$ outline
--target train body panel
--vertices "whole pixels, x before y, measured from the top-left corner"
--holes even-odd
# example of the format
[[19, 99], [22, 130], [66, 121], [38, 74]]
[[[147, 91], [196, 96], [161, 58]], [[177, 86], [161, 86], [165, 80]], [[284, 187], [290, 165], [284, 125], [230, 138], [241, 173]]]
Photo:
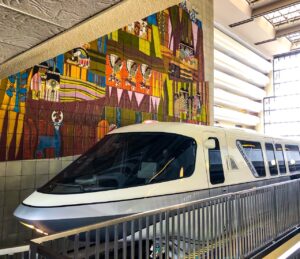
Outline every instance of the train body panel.
[[[300, 177], [300, 160], [296, 159], [295, 150], [299, 146], [299, 142], [286, 139], [274, 138], [241, 130], [225, 129], [221, 128], [178, 123], [154, 123], [135, 125], [121, 128], [113, 131], [88, 152], [80, 157], [43, 187], [32, 194], [17, 208], [14, 214], [20, 221], [47, 233], [51, 233], [98, 222], [104, 220], [146, 211], [232, 192], [266, 185]], [[109, 157], [105, 161], [105, 155]]]

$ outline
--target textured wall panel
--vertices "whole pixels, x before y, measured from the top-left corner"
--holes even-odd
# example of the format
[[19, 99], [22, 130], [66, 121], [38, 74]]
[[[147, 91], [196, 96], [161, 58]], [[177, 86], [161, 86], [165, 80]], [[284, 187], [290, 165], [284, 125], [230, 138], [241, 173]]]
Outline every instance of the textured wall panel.
[[61, 32], [62, 28], [42, 21], [6, 8], [0, 6], [0, 41], [6, 43], [17, 46], [29, 48]]
[[66, 1], [62, 0], [24, 0], [20, 1], [10, 0], [0, 0], [0, 5], [26, 13], [40, 18], [41, 19], [49, 21], [51, 23], [57, 24], [65, 28], [68, 28], [105, 9], [120, 1], [118, 0], [86, 0], [70, 0]]

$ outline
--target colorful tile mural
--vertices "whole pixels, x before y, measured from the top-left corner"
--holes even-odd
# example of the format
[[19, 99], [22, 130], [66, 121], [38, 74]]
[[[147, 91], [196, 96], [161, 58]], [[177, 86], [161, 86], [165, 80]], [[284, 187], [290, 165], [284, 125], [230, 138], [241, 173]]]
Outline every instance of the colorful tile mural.
[[80, 154], [100, 139], [111, 129], [152, 119], [162, 121], [178, 121], [199, 124], [207, 124], [208, 112], [208, 86], [204, 76], [203, 34], [201, 21], [197, 19], [193, 10], [184, 2], [129, 25], [84, 45], [0, 81], [0, 161], [47, 158], [67, 156]]

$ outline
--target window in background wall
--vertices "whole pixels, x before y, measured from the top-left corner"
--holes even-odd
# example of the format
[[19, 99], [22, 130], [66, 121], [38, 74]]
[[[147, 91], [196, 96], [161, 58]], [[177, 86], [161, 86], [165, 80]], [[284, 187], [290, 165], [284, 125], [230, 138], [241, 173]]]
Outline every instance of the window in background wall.
[[275, 57], [273, 63], [273, 78], [274, 96], [266, 97], [264, 100], [264, 107], [265, 133], [275, 135], [287, 137], [300, 138], [300, 105], [299, 101], [300, 95], [300, 52], [296, 52], [291, 54]]

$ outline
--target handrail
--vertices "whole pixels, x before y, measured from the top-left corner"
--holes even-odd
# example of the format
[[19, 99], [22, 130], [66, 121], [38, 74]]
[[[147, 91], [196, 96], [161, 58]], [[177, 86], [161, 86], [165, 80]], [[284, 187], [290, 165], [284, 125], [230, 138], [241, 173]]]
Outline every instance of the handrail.
[[20, 253], [27, 252], [29, 251], [29, 245], [23, 245], [25, 246], [12, 247], [10, 248], [0, 249], [0, 256], [8, 255], [12, 255]]
[[135, 220], [144, 217], [173, 210], [180, 209], [190, 206], [194, 205], [200, 202], [209, 202], [214, 200], [218, 198], [223, 198], [235, 196], [241, 194], [246, 194], [252, 192], [255, 190], [260, 190], [283, 185], [295, 181], [300, 181], [296, 179], [295, 180], [291, 180], [287, 182], [283, 182], [271, 184], [266, 186], [257, 187], [232, 193], [228, 193], [212, 197], [197, 200], [178, 204], [165, 207], [157, 209], [139, 213], [106, 221], [94, 224], [73, 229], [60, 232], [31, 240], [33, 242], [39, 244], [49, 241], [81, 233], [101, 228], [108, 227], [125, 222]]

